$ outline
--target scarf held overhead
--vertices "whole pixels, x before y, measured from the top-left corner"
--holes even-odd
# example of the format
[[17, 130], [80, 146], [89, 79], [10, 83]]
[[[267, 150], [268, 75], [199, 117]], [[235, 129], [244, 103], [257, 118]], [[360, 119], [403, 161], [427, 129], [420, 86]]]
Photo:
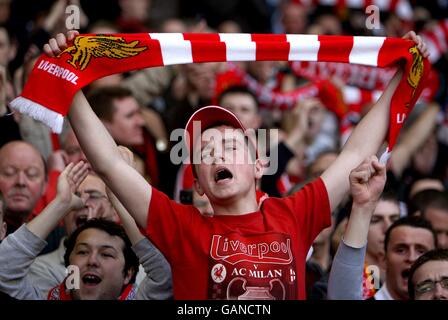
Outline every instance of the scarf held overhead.
[[422, 89], [422, 84], [430, 68], [428, 60], [422, 57], [413, 41], [395, 38], [378, 37], [272, 34], [172, 34], [150, 33], [146, 34], [85, 35], [78, 35], [58, 57], [50, 57], [44, 54], [39, 57], [32, 71], [21, 95], [11, 102], [12, 107], [45, 123], [55, 132], [60, 133], [62, 129], [63, 117], [67, 114], [75, 93], [82, 88], [95, 80], [112, 74], [151, 67], [204, 62], [249, 61], [313, 61], [350, 63], [378, 67], [388, 67], [396, 65], [401, 61], [405, 61], [404, 74], [392, 98], [390, 111], [389, 142], [388, 151], [392, 150], [404, 120], [412, 109]]

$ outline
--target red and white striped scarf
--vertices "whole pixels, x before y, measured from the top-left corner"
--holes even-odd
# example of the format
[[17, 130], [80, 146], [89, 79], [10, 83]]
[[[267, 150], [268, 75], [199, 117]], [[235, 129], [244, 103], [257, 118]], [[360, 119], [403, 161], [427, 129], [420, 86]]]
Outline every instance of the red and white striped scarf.
[[[229, 63], [229, 68], [223, 72], [219, 73], [216, 78], [216, 95], [215, 100], [225, 90], [229, 87], [236, 85], [242, 85], [247, 87], [250, 91], [256, 95], [260, 108], [266, 108], [278, 110], [289, 110], [295, 107], [299, 101], [312, 97], [318, 97], [328, 109], [336, 114], [341, 119], [348, 111], [344, 103], [342, 94], [338, 88], [329, 80], [325, 79], [311, 79], [312, 81], [293, 90], [285, 92], [281, 92], [279, 86], [273, 87], [261, 84], [253, 77], [237, 66]], [[217, 103], [217, 101], [212, 102]]]
[[[376, 102], [379, 98], [397, 70], [395, 67], [389, 68], [378, 68], [368, 66], [329, 62], [318, 62], [297, 61], [290, 63], [291, 70], [298, 76], [302, 77], [314, 82], [323, 79], [331, 79], [334, 77], [340, 79], [346, 84], [342, 91], [342, 97], [343, 101], [346, 106], [344, 114], [337, 113], [339, 119], [342, 119], [340, 130], [343, 135], [351, 129], [361, 117], [362, 107]], [[420, 97], [421, 101], [426, 103], [432, 101], [437, 93], [440, 83], [437, 71], [432, 68], [429, 73]], [[433, 55], [433, 50], [431, 50], [430, 60]], [[317, 90], [315, 96], [319, 96]], [[358, 119], [354, 122], [351, 120]]]
[[387, 85], [392, 78], [396, 71], [396, 67], [388, 68], [378, 68], [369, 66], [348, 64], [344, 63], [322, 62], [295, 61], [290, 64], [291, 69], [296, 75], [310, 80], [338, 78], [348, 85], [370, 90], [384, 90]]
[[422, 89], [422, 84], [430, 68], [428, 60], [422, 58], [413, 41], [395, 38], [373, 37], [277, 34], [166, 34], [150, 33], [146, 34], [87, 35], [78, 35], [62, 54], [54, 58], [43, 55], [36, 62], [21, 96], [11, 102], [12, 107], [46, 123], [56, 132], [60, 132], [62, 128], [63, 118], [68, 112], [74, 94], [83, 87], [95, 80], [111, 74], [151, 67], [190, 63], [236, 61], [318, 61], [348, 63], [379, 67], [391, 67], [405, 59], [404, 75], [392, 98], [390, 111], [389, 151], [392, 149], [404, 120], [412, 109]]

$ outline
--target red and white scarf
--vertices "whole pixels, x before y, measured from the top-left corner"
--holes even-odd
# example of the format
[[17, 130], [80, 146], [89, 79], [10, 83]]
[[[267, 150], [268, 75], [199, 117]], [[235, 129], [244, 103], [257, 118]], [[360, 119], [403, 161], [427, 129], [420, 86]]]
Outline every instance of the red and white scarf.
[[[285, 92], [281, 92], [278, 85], [274, 88], [260, 83], [253, 77], [237, 66], [229, 63], [229, 68], [223, 72], [219, 73], [216, 78], [216, 93], [215, 100], [225, 90], [229, 87], [236, 85], [242, 85], [247, 87], [252, 93], [256, 95], [260, 108], [266, 108], [278, 110], [289, 110], [295, 107], [299, 101], [312, 97], [318, 97], [329, 110], [333, 112], [341, 119], [348, 111], [344, 102], [342, 94], [338, 88], [329, 80], [325, 79], [311, 79], [312, 81], [293, 90]], [[217, 101], [212, 102], [217, 103]]]
[[62, 131], [63, 116], [68, 113], [74, 94], [83, 87], [97, 79], [112, 74], [151, 67], [190, 63], [236, 61], [318, 61], [348, 63], [379, 67], [391, 67], [404, 60], [405, 64], [404, 75], [392, 98], [391, 104], [388, 152], [392, 149], [404, 120], [412, 109], [422, 89], [422, 85], [430, 68], [428, 60], [422, 58], [413, 41], [395, 38], [375, 37], [274, 34], [166, 34], [151, 33], [147, 34], [87, 35], [79, 35], [60, 56], [52, 58], [43, 54], [36, 62], [21, 96], [11, 102], [11, 106], [16, 109], [46, 123], [56, 132]]
[[[346, 84], [342, 91], [342, 98], [346, 108], [337, 108], [336, 113], [341, 120], [340, 130], [343, 135], [351, 130], [361, 117], [361, 111], [363, 106], [370, 104], [375, 103], [379, 98], [397, 70], [395, 67], [389, 68], [377, 68], [368, 66], [329, 62], [318, 62], [297, 61], [290, 63], [291, 70], [298, 76], [302, 77], [314, 82], [326, 79], [338, 78]], [[440, 85], [440, 81], [436, 70], [432, 69], [428, 72], [427, 81], [422, 85], [424, 86], [419, 101], [426, 103], [432, 101], [436, 95]], [[329, 96], [333, 105], [335, 99]], [[429, 60], [433, 55], [433, 50], [430, 50], [431, 54]], [[341, 110], [345, 110], [345, 112], [341, 114]], [[356, 118], [355, 122], [351, 121]], [[317, 92], [315, 96], [319, 96]], [[347, 140], [344, 137], [343, 141]]]

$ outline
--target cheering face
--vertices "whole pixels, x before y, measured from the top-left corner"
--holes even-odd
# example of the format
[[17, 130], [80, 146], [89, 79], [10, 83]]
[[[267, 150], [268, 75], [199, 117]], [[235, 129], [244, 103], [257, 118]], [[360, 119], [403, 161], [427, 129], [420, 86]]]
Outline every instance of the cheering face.
[[400, 210], [398, 204], [392, 201], [388, 201], [380, 200], [373, 214], [369, 227], [367, 246], [367, 251], [371, 256], [376, 257], [384, 253], [384, 245], [385, 233], [392, 223], [400, 218]]
[[428, 261], [419, 267], [415, 272], [412, 280], [414, 284], [415, 292], [415, 300], [448, 300], [448, 261]]
[[248, 145], [242, 132], [226, 125], [208, 129], [202, 133], [201, 142], [197, 141], [194, 151], [196, 155], [200, 154], [201, 164], [195, 164], [197, 172], [197, 178], [195, 182], [195, 187], [200, 195], [206, 194], [212, 204], [215, 203], [221, 204], [227, 201], [232, 201], [246, 196], [251, 192], [255, 192], [255, 180], [261, 178], [262, 172], [261, 166], [258, 160], [254, 162], [254, 158], [250, 155]]
[[123, 250], [125, 245], [123, 240], [116, 236], [112, 236], [101, 230], [90, 228], [80, 233], [77, 239], [74, 248], [69, 257], [70, 264], [78, 266], [80, 273], [80, 289], [72, 292], [73, 298], [79, 300], [115, 300], [119, 297], [124, 286], [128, 285], [133, 274], [133, 270], [124, 275], [125, 261]]
[[26, 218], [32, 211], [37, 202], [42, 195], [45, 189], [45, 173], [43, 160], [37, 150], [26, 143], [22, 142], [11, 142], [3, 147], [0, 152], [0, 191], [3, 195], [7, 210], [7, 212], [22, 215], [22, 218]]
[[412, 265], [420, 256], [426, 252], [435, 248], [434, 239], [433, 235], [429, 230], [421, 228], [417, 228], [409, 226], [400, 226], [395, 228], [394, 228], [390, 234], [386, 256], [386, 281], [389, 291], [398, 299], [404, 300], [408, 299], [408, 282], [409, 272]]

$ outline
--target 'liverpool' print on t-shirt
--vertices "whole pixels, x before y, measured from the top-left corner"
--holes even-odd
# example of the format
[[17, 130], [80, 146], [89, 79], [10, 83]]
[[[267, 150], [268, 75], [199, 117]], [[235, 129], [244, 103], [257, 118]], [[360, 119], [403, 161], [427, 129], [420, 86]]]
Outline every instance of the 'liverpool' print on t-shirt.
[[297, 290], [295, 263], [291, 248], [291, 240], [288, 235], [280, 233], [270, 233], [259, 235], [242, 235], [235, 232], [222, 235], [213, 235], [210, 251], [209, 268], [209, 299], [248, 300], [274, 300], [295, 299]]

